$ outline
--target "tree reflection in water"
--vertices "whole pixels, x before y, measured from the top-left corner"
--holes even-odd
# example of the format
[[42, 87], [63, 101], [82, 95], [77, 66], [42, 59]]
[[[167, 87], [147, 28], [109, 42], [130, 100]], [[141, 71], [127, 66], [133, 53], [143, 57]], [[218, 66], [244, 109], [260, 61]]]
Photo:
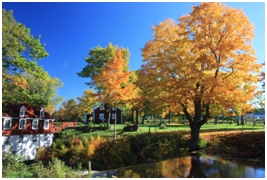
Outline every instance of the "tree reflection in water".
[[247, 177], [251, 178], [256, 177], [265, 177], [265, 166], [264, 162], [254, 162], [254, 164], [250, 164], [243, 162], [236, 163], [223, 160], [216, 160], [209, 158], [202, 158], [198, 156], [185, 156], [180, 158], [170, 159], [163, 161], [134, 166], [116, 169], [115, 176], [123, 178], [158, 178], [162, 177], [171, 178], [175, 178], [179, 177], [183, 178], [187, 177], [192, 178], [216, 177], [231, 178], [242, 178]]

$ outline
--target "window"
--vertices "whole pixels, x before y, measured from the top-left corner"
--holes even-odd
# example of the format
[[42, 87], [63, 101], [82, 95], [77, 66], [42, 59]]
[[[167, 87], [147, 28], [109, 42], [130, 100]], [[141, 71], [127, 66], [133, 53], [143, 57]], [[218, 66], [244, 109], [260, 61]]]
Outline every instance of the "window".
[[44, 118], [44, 108], [41, 108], [40, 113], [40, 118]]
[[100, 107], [100, 110], [104, 110], [104, 106], [102, 104]]
[[38, 129], [39, 120], [36, 118], [34, 120], [33, 118], [32, 125], [32, 129]]
[[19, 122], [19, 129], [26, 129], [26, 119], [24, 118], [22, 119], [20, 119]]
[[32, 135], [32, 142], [37, 142], [37, 135]]
[[115, 111], [116, 111], [116, 107], [112, 107], [112, 110]]
[[12, 123], [12, 119], [10, 118], [5, 118], [4, 121], [4, 130], [8, 130], [11, 129]]
[[112, 119], [115, 119], [116, 115], [117, 114], [112, 114]]
[[102, 113], [99, 114], [99, 119], [104, 119], [104, 114]]
[[20, 117], [24, 117], [26, 108], [23, 106], [20, 108]]
[[44, 129], [49, 129], [49, 120], [44, 120]]

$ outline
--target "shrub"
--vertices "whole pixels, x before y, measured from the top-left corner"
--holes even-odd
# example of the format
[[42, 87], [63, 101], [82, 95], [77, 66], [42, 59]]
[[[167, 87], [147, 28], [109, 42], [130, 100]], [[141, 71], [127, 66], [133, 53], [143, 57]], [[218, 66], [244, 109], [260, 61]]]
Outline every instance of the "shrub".
[[211, 144], [211, 147], [215, 150], [219, 150], [220, 148], [220, 140], [218, 136], [216, 136], [213, 140]]
[[160, 129], [166, 129], [168, 127], [164, 124], [161, 124], [159, 128]]
[[53, 144], [50, 151], [51, 157], [60, 159], [73, 168], [77, 168], [80, 162], [83, 168], [88, 168], [88, 161], [91, 161], [92, 166], [94, 169], [101, 170], [110, 169], [133, 165], [150, 162], [162, 160], [163, 159], [175, 157], [183, 155], [187, 152], [188, 143], [183, 137], [181, 133], [171, 132], [173, 133], [146, 133], [130, 135], [126, 138], [118, 138], [115, 143], [113, 139], [108, 140], [99, 136], [88, 138], [80, 138], [74, 135], [70, 136], [66, 139], [56, 140]]
[[5, 178], [29, 178], [33, 177], [33, 173], [31, 172], [29, 167], [22, 162], [15, 162], [11, 164], [6, 165], [8, 166], [3, 166], [2, 169], [2, 177]]
[[199, 148], [203, 148], [207, 147], [208, 141], [207, 141], [203, 139], [199, 139], [199, 144], [198, 142]]
[[33, 175], [33, 173], [31, 172], [29, 167], [23, 163], [24, 159], [24, 157], [20, 156], [9, 151], [9, 152], [2, 154], [2, 177], [5, 178], [31, 178]]
[[106, 126], [104, 123], [102, 123], [98, 125], [100, 126], [98, 127], [102, 127], [102, 128]]
[[65, 165], [64, 162], [56, 158], [50, 162], [46, 168], [41, 162], [31, 165], [32, 171], [34, 173], [33, 176], [35, 178], [72, 178], [76, 177], [72, 169]]
[[135, 124], [127, 124], [123, 129], [122, 131], [124, 132], [133, 131], [138, 131], [139, 129], [139, 125]]
[[38, 147], [37, 153], [35, 159], [35, 161], [41, 161], [44, 165], [48, 165], [48, 163], [52, 160], [52, 156], [50, 152], [50, 147], [40, 147], [39, 149]]

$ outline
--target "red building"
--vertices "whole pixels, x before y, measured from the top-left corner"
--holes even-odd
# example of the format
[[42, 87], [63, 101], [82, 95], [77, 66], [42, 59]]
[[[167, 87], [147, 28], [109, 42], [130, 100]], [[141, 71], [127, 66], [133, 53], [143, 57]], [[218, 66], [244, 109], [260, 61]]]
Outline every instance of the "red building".
[[[108, 105], [100, 106], [93, 110], [93, 123], [97, 123], [96, 124], [107, 122], [109, 115], [110, 107], [109, 109]], [[114, 124], [116, 117], [116, 123], [119, 124], [123, 123], [122, 114], [122, 110], [119, 108], [114, 108], [112, 107], [111, 115], [110, 119], [110, 123], [113, 124]]]
[[40, 147], [51, 146], [53, 139], [53, 134], [55, 130], [52, 123], [54, 120], [49, 113], [46, 112], [44, 108], [37, 108], [33, 106], [26, 104], [10, 104], [3, 108], [2, 115], [2, 148], [3, 152], [11, 150], [13, 152], [17, 154], [25, 157], [25, 160], [32, 160], [35, 158], [37, 150]]

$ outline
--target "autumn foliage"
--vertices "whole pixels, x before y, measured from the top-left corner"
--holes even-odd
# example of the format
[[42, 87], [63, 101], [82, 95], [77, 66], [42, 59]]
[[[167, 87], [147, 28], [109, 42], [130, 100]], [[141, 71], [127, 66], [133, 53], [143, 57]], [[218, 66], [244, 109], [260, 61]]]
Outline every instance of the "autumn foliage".
[[[92, 161], [92, 168], [99, 170], [103, 170], [112, 169], [134, 165], [164, 160], [185, 155], [188, 149], [188, 136], [179, 132], [151, 133], [143, 133], [138, 135], [134, 135], [117, 139], [116, 144], [112, 139], [104, 138], [99, 136], [93, 137], [84, 137], [78, 134], [77, 135], [69, 134], [63, 131], [50, 148], [40, 148], [38, 155], [36, 160], [41, 160], [47, 164], [54, 158], [57, 158], [63, 161], [69, 166], [76, 168], [80, 164], [87, 169], [88, 161]], [[209, 147], [205, 152], [212, 155], [234, 158], [254, 158], [265, 159], [265, 136], [264, 132], [234, 132], [214, 132], [212, 133], [202, 133], [200, 137], [208, 143]]]
[[226, 109], [237, 107], [242, 115], [245, 111], [245, 107], [241, 108], [242, 105], [252, 99], [255, 92], [255, 84], [258, 80], [257, 74], [262, 66], [256, 62], [255, 52], [252, 45], [252, 41], [254, 36], [254, 29], [253, 25], [245, 14], [241, 9], [238, 10], [220, 3], [201, 3], [200, 6], [192, 6], [192, 12], [179, 18], [177, 22], [171, 19], [164, 21], [153, 27], [153, 40], [148, 41], [143, 50], [144, 64], [140, 70], [141, 75], [140, 83], [148, 94], [147, 94], [155, 103], [151, 106], [158, 107], [163, 111], [169, 110], [171, 108], [183, 111], [191, 127], [191, 149], [197, 149], [199, 136], [200, 127], [211, 117], [210, 106], [220, 106]]
[[125, 72], [124, 68], [126, 63], [122, 58], [122, 54], [120, 49], [118, 49], [116, 54], [113, 59], [113, 61], [107, 61], [106, 66], [103, 66], [101, 72], [93, 78], [95, 82], [98, 86], [100, 90], [99, 91], [96, 95], [99, 97], [100, 101], [104, 104], [108, 103], [109, 104], [116, 102], [125, 102], [130, 99], [136, 94], [135, 85], [131, 83], [130, 82], [130, 77], [133, 72]]

